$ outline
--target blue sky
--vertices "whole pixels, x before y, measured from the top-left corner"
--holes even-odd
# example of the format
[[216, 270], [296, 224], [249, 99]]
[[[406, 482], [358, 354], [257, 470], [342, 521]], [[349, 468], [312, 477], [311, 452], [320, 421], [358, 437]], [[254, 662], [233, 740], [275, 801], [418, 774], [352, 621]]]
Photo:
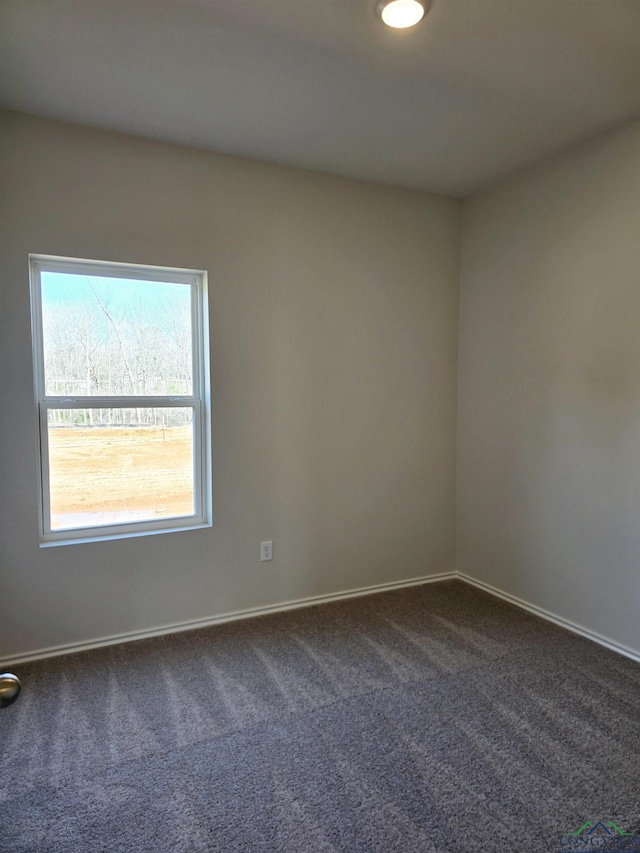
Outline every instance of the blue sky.
[[161, 304], [169, 300], [175, 301], [177, 307], [188, 307], [190, 295], [190, 288], [183, 284], [144, 281], [98, 276], [93, 276], [43, 271], [41, 277], [43, 307], [60, 304], [70, 304], [83, 301], [91, 292], [89, 284], [93, 285], [101, 296], [107, 296], [110, 307], [125, 308], [134, 304], [142, 297], [152, 294], [154, 300]]

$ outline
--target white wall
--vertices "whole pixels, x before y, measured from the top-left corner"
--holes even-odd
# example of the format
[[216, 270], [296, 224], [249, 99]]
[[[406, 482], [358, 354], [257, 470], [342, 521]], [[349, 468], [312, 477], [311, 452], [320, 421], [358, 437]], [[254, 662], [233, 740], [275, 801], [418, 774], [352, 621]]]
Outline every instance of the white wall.
[[[0, 658], [310, 596], [449, 571], [454, 567], [454, 493], [459, 225], [460, 203], [443, 198], [289, 170], [11, 113], [0, 113], [0, 474]], [[640, 123], [567, 153], [465, 202], [462, 247], [458, 443], [458, 570], [640, 651]], [[214, 529], [40, 550], [37, 539], [36, 422], [32, 394], [27, 253], [33, 252], [206, 269], [210, 270], [213, 398]], [[258, 562], [258, 543], [273, 537], [275, 560], [267, 566]]]
[[[449, 199], [289, 170], [11, 113], [0, 113], [0, 254], [2, 390], [2, 486], [0, 490], [0, 657], [315, 595], [450, 571], [454, 566], [454, 492], [459, 231], [460, 203]], [[44, 549], [38, 547], [36, 475], [36, 423], [32, 393], [28, 266], [28, 252], [208, 269], [211, 293], [214, 499], [214, 529]], [[266, 566], [258, 562], [260, 540], [274, 539], [274, 561]]]
[[465, 202], [463, 218], [460, 323], [457, 503], [458, 507], [458, 570], [640, 652], [640, 122], [569, 153]]

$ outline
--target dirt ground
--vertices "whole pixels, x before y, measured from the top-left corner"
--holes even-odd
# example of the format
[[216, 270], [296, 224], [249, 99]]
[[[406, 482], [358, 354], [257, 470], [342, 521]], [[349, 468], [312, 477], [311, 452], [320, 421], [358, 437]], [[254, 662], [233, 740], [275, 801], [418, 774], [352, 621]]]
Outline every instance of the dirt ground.
[[150, 427], [126, 428], [51, 428], [49, 434], [51, 515], [59, 517], [82, 513], [126, 513], [130, 516], [157, 518], [193, 514], [192, 432], [190, 426], [174, 428]]

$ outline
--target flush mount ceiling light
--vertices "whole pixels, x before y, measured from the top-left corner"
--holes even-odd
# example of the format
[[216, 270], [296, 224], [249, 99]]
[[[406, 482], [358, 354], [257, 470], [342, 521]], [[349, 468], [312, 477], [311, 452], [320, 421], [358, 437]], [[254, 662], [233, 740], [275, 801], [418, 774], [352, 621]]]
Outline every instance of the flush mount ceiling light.
[[429, 4], [429, 0], [380, 0], [377, 5], [376, 12], [385, 24], [391, 27], [400, 29], [414, 26], [422, 19], [428, 10]]

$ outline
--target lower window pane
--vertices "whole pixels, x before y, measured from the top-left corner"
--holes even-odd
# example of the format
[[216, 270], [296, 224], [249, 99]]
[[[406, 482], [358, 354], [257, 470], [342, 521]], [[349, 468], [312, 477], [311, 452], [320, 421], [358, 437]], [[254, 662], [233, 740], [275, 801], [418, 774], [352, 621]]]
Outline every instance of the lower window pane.
[[135, 409], [49, 409], [48, 414], [49, 475], [49, 498], [51, 525], [53, 531], [194, 515], [193, 409], [168, 407]]

